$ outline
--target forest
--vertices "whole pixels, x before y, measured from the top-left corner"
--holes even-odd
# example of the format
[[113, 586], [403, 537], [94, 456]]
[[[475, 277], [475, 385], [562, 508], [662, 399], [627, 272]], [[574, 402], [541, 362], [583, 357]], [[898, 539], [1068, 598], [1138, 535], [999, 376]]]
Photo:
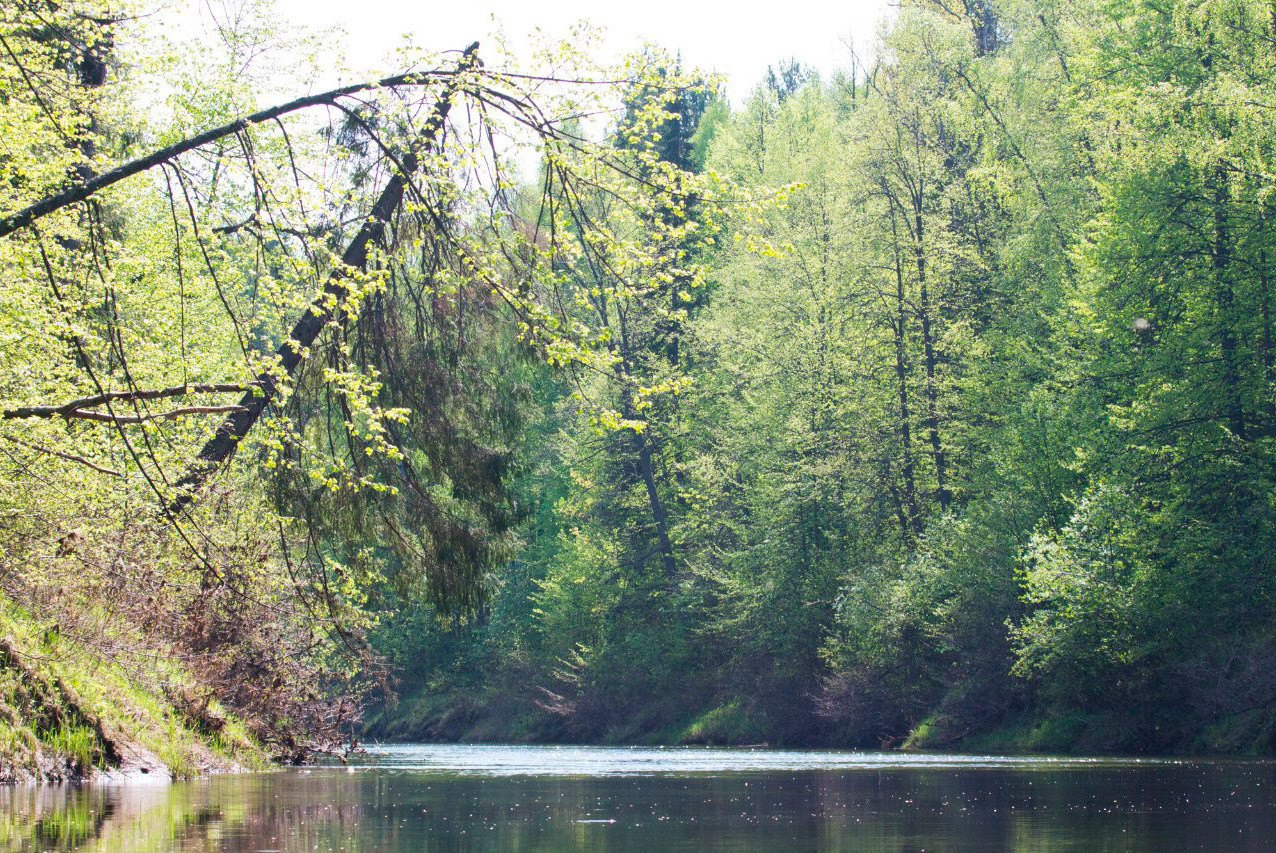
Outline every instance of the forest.
[[1273, 753], [1276, 744], [1276, 372], [1272, 308], [1276, 219], [1276, 3], [1271, 0], [901, 0], [872, 45], [848, 49], [842, 70], [820, 76], [799, 57], [777, 56], [762, 84], [734, 103], [720, 78], [654, 46], [606, 66], [583, 33], [522, 58], [494, 43], [404, 48], [391, 77], [347, 75], [328, 89], [320, 36], [279, 27], [264, 0], [238, 4], [200, 49], [155, 31], [140, 0], [13, 0], [0, 8], [0, 723], [3, 778], [70, 778], [106, 768], [166, 769], [175, 776], [339, 753], [362, 740], [702, 744], [1104, 753]]

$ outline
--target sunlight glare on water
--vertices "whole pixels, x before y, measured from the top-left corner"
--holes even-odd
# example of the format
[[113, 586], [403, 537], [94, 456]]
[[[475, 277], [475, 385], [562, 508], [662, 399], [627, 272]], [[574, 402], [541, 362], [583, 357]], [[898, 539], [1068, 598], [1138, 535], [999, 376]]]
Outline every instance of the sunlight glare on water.
[[1008, 768], [1034, 769], [1132, 766], [1170, 762], [1174, 759], [1124, 759], [1025, 757], [877, 752], [681, 747], [655, 748], [647, 747], [521, 746], [446, 744], [398, 744], [369, 746], [366, 755], [350, 764], [357, 769], [380, 768], [450, 772], [475, 775], [617, 776], [873, 769]]

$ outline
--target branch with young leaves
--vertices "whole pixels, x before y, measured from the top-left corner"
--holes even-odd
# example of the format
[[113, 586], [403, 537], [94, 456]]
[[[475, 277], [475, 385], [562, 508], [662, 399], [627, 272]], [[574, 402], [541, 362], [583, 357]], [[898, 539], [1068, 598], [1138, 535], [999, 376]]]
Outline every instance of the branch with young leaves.
[[[580, 254], [612, 269], [606, 286], [622, 293], [653, 286], [673, 260], [661, 248], [682, 243], [696, 224], [676, 214], [690, 204], [725, 200], [729, 193], [719, 180], [677, 174], [642, 146], [590, 142], [574, 123], [583, 114], [602, 115], [609, 109], [604, 101], [588, 109], [571, 100], [555, 113], [526, 84], [541, 78], [484, 69], [473, 45], [455, 68], [400, 75], [301, 98], [220, 126], [117, 167], [0, 220], [0, 238], [156, 165], [173, 171], [190, 217], [189, 231], [255, 375], [253, 382], [214, 390], [243, 393], [235, 406], [181, 406], [155, 415], [136, 410], [136, 403], [170, 394], [132, 390], [54, 405], [20, 407], [0, 414], [4, 419], [60, 417], [124, 425], [204, 413], [227, 416], [177, 479], [163, 478], [169, 511], [185, 507], [205, 480], [233, 455], [266, 412], [285, 403], [299, 386], [299, 370], [317, 348], [338, 344], [381, 286], [377, 265], [411, 241], [430, 243], [448, 267], [441, 275], [484, 287], [505, 303], [521, 327], [524, 342], [552, 363], [606, 366], [611, 356], [607, 343], [579, 317], [574, 294], [563, 292], [559, 274]], [[381, 190], [354, 220], [361, 224], [339, 255], [323, 244], [323, 231], [278, 222], [283, 204], [259, 160], [247, 128], [311, 106], [336, 108], [376, 154], [367, 175], [383, 169]], [[257, 253], [291, 264], [303, 256], [267, 243], [290, 234], [312, 265], [311, 276], [294, 275], [321, 284], [272, 355], [251, 355], [245, 345], [247, 325], [230, 304], [197, 219], [199, 205], [228, 225], [204, 226], [230, 246], [255, 244]], [[250, 211], [213, 207], [210, 194], [193, 205], [187, 187], [197, 176], [178, 159], [225, 138], [236, 139], [244, 153], [244, 190], [251, 190]], [[518, 190], [498, 149], [520, 132], [542, 145], [549, 186], [540, 210], [520, 210], [508, 203]], [[358, 422], [378, 423], [387, 416], [374, 391], [344, 415], [349, 433]], [[413, 115], [419, 102], [399, 96], [397, 89], [443, 82], [424, 124]], [[634, 117], [636, 140], [670, 117], [660, 98], [651, 98], [649, 113]], [[593, 220], [584, 196], [603, 196], [615, 202], [615, 213], [606, 222]], [[281, 420], [265, 444], [299, 446], [300, 438]], [[282, 131], [289, 169], [301, 193], [301, 178], [286, 131]], [[465, 121], [447, 121], [453, 100], [463, 98], [470, 111]], [[677, 90], [688, 84], [653, 74], [648, 84]], [[109, 412], [113, 400], [134, 404], [135, 414]], [[179, 281], [182, 232], [173, 213]], [[456, 216], [467, 204], [485, 212], [482, 219]], [[561, 80], [559, 84], [579, 83], [601, 94], [597, 79]], [[344, 400], [351, 392], [341, 383], [320, 379]], [[489, 172], [469, 179], [461, 169], [475, 174], [490, 151]], [[367, 382], [346, 383], [349, 388], [378, 386], [374, 368]], [[392, 438], [372, 450], [397, 456]], [[353, 96], [378, 90], [389, 96], [380, 101]], [[279, 301], [280, 321], [293, 309]], [[327, 454], [347, 453], [327, 441]], [[349, 192], [341, 203], [361, 206]], [[113, 360], [126, 365], [122, 349]], [[348, 209], [335, 219], [351, 221]]]

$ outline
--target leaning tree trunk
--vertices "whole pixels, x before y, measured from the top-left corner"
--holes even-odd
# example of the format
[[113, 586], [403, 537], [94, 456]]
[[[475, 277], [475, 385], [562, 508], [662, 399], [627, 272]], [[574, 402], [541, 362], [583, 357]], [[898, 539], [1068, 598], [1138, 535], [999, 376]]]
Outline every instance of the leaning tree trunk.
[[[434, 146], [448, 114], [458, 83], [455, 76], [447, 85], [417, 143], [399, 158], [400, 165], [381, 192], [368, 217], [342, 254], [342, 266], [330, 274], [323, 290], [294, 326], [288, 339], [276, 351], [278, 367], [290, 379], [302, 361], [302, 355], [314, 343], [324, 326], [336, 316], [339, 323], [345, 319], [338, 307], [348, 291], [345, 283], [350, 270], [366, 272], [370, 248], [382, 240], [386, 225], [400, 208], [412, 174], [417, 170], [421, 154]], [[212, 438], [207, 441], [186, 474], [175, 483], [180, 491], [169, 508], [170, 512], [179, 511], [191, 502], [196, 491], [235, 451], [278, 394], [280, 373], [272, 368], [257, 374], [255, 387], [244, 394], [234, 412], [227, 416]], [[461, 68], [476, 65], [478, 43], [465, 50]]]

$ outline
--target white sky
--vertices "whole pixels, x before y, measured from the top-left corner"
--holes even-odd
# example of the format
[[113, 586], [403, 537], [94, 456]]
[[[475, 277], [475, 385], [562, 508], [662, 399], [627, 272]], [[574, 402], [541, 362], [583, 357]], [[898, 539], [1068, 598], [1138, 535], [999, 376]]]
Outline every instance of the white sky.
[[638, 46], [644, 38], [673, 51], [681, 51], [685, 64], [727, 74], [730, 99], [738, 103], [765, 74], [766, 67], [790, 56], [818, 69], [823, 76], [849, 65], [848, 41], [862, 53], [872, 47], [879, 21], [889, 10], [888, 0], [776, 0], [764, 3], [682, 0], [627, 0], [623, 2], [589, 2], [585, 0], [308, 0], [276, 0], [280, 13], [311, 28], [342, 27], [348, 36], [345, 49], [348, 63], [355, 68], [380, 66], [405, 33], [412, 33], [418, 45], [429, 50], [459, 49], [492, 31], [494, 15], [511, 43], [517, 44], [537, 28], [552, 38], [566, 37], [570, 25], [584, 18], [605, 30], [609, 49], [621, 53]]

